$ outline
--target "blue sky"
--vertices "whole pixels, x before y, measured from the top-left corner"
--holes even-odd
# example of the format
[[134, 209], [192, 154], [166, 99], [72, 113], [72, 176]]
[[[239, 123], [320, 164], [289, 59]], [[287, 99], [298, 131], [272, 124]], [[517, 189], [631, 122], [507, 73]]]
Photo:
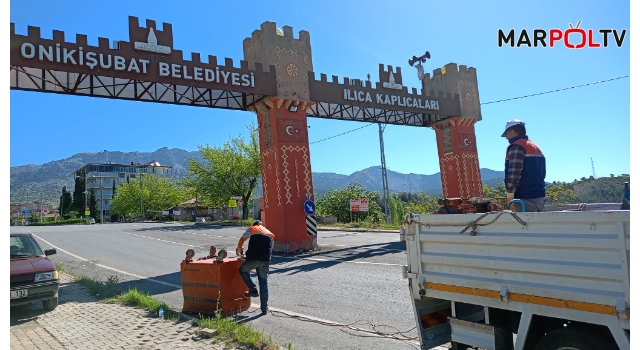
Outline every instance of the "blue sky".
[[[430, 51], [432, 57], [424, 65], [427, 72], [451, 62], [477, 68], [480, 98], [483, 103], [630, 75], [630, 1], [539, 1], [534, 4], [514, 6], [512, 1], [458, 1], [454, 3], [418, 1], [317, 1], [300, 8], [301, 1], [186, 2], [148, 1], [46, 1], [11, 1], [10, 18], [19, 34], [26, 34], [28, 24], [41, 27], [43, 37], [50, 38], [52, 29], [65, 31], [67, 40], [74, 41], [76, 33], [86, 34], [90, 44], [97, 44], [98, 37], [128, 41], [128, 15], [138, 16], [143, 26], [145, 19], [172, 23], [174, 36], [174, 48], [189, 52], [233, 58], [236, 66], [243, 57], [242, 41], [265, 21], [292, 26], [296, 37], [299, 30], [310, 31], [314, 72], [364, 79], [369, 72], [375, 80], [379, 63], [402, 67], [404, 85], [419, 88], [416, 71], [406, 63], [410, 57]], [[219, 145], [233, 136], [246, 132], [245, 125], [255, 120], [254, 113], [19, 91], [10, 91], [10, 165], [40, 164], [69, 157], [79, 152], [120, 151], [151, 152], [163, 147], [197, 150], [198, 145]], [[591, 175], [591, 157], [598, 177], [630, 172], [630, 78], [533, 97], [481, 106], [483, 119], [475, 125], [481, 167], [502, 171], [507, 141], [500, 136], [507, 120], [516, 118], [526, 121], [529, 136], [541, 147], [547, 158], [547, 181], [570, 181]], [[313, 142], [360, 127], [364, 123], [308, 118], [312, 171], [348, 174], [380, 163], [378, 127], [374, 125], [322, 142]], [[497, 29], [565, 29], [579, 21], [580, 28], [628, 30], [622, 48], [611, 45], [607, 48], [570, 50], [562, 46], [553, 48], [497, 48]], [[433, 174], [439, 171], [435, 133], [432, 129], [390, 125], [383, 134], [388, 169], [403, 173]]]

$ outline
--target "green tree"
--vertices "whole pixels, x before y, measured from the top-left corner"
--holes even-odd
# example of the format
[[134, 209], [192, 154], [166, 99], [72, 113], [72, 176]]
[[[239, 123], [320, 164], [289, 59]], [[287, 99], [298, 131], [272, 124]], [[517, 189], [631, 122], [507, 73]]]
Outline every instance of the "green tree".
[[94, 218], [97, 221], [99, 218], [99, 213], [97, 199], [95, 188], [91, 188], [90, 192], [89, 203], [90, 216]]
[[84, 195], [85, 187], [85, 183], [84, 179], [80, 177], [75, 177], [75, 185], [73, 193], [73, 208], [79, 212], [79, 214], [84, 214], [85, 200], [85, 193]]
[[405, 213], [404, 206], [404, 202], [402, 201], [400, 196], [394, 195], [389, 196], [390, 203], [390, 207], [391, 223], [395, 226], [400, 226], [404, 218]]
[[148, 174], [143, 177], [130, 182], [121, 184], [116, 195], [112, 200], [111, 205], [111, 212], [129, 218], [140, 214], [140, 208], [141, 198], [144, 203], [145, 219], [156, 219], [162, 216], [162, 211], [178, 204], [186, 199], [185, 190], [181, 181], [162, 176]]
[[[116, 197], [116, 189], [117, 189], [116, 185], [116, 181], [114, 178], [112, 186], [112, 199]], [[115, 213], [111, 210], [112, 215], [111, 216], [110, 221], [113, 222], [117, 222], [118, 220], [118, 214]]]
[[261, 174], [258, 136], [254, 124], [247, 125], [250, 141], [247, 143], [242, 135], [233, 138], [221, 147], [198, 146], [205, 162], [199, 163], [193, 159], [189, 159], [187, 182], [192, 189], [206, 200], [216, 205], [226, 206], [230, 197], [239, 195], [243, 197], [243, 219], [247, 219], [249, 201]]
[[[437, 197], [430, 196], [424, 191], [413, 195], [411, 200], [405, 204], [405, 213], [412, 213], [429, 214], [433, 213], [438, 210], [439, 206]], [[402, 224], [402, 222], [399, 223]]]
[[[380, 206], [375, 202], [377, 193], [366, 190], [360, 183], [350, 183], [346, 188], [335, 190], [331, 189], [322, 196], [316, 203], [316, 208], [319, 215], [328, 216], [336, 216], [337, 220], [342, 223], [350, 222], [353, 217], [353, 221], [362, 220], [369, 220], [376, 224], [380, 222], [382, 215]], [[356, 200], [359, 199], [369, 199], [369, 212], [350, 212], [350, 200]]]
[[70, 211], [72, 203], [72, 198], [71, 194], [67, 189], [65, 185], [62, 190], [62, 193], [60, 197], [60, 202], [59, 206], [60, 210], [60, 215], [61, 217], [66, 219], [70, 217]]
[[504, 183], [505, 182], [503, 182], [496, 183], [496, 187], [492, 188], [485, 184], [483, 187], [484, 195], [485, 197], [490, 198], [506, 198], [507, 194], [506, 187]]
[[28, 217], [28, 221], [31, 225], [31, 223], [35, 223], [40, 222], [41, 217], [40, 214], [41, 213], [32, 212]]
[[567, 204], [576, 203], [577, 197], [573, 190], [564, 183], [559, 183], [547, 187], [546, 192], [546, 198], [550, 203], [555, 204]]

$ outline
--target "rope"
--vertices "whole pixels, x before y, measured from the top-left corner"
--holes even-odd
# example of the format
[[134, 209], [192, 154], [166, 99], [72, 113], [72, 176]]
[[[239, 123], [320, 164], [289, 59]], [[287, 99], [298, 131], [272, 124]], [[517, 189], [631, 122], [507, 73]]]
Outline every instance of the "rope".
[[[428, 227], [429, 228], [432, 226], [436, 227], [441, 226], [467, 226], [459, 234], [463, 234], [471, 228], [470, 236], [475, 236], [477, 226], [486, 226], [491, 224], [495, 222], [501, 215], [506, 213], [510, 215], [523, 226], [526, 226], [526, 222], [525, 222], [515, 214], [517, 213], [510, 210], [504, 210], [499, 212], [497, 211], [489, 212], [485, 213], [478, 218], [472, 222], [468, 223], [445, 223], [441, 224], [429, 223], [425, 223], [417, 222], [419, 225]], [[487, 223], [479, 223], [479, 221], [486, 217], [488, 214], [498, 214], [493, 220]], [[415, 222], [412, 217], [410, 221], [407, 216], [405, 219], [405, 224], [411, 224]], [[439, 214], [442, 215], [447, 215], [445, 214]]]

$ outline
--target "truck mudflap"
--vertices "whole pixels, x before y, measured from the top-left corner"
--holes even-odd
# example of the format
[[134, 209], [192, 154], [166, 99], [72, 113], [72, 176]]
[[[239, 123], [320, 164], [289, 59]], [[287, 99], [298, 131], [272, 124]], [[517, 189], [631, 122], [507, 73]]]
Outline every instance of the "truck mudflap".
[[450, 317], [449, 321], [451, 336], [451, 341], [489, 350], [513, 350], [513, 334], [509, 331], [505, 329], [493, 326], [489, 324], [483, 324], [472, 322]]

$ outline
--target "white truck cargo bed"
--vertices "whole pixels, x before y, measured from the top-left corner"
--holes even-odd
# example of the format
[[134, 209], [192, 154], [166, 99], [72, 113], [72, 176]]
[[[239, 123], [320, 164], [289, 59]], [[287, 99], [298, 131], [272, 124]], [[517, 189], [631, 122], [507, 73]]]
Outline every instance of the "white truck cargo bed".
[[[501, 322], [489, 318], [490, 310], [508, 310], [518, 317], [515, 329], [519, 329], [515, 349], [525, 348], [526, 335], [533, 317], [573, 321], [579, 324], [599, 325], [609, 329], [612, 337], [621, 349], [629, 349], [630, 267], [629, 263], [630, 241], [630, 211], [607, 211], [518, 213], [507, 212], [483, 214], [430, 215], [416, 214], [408, 215], [401, 230], [401, 239], [406, 242], [408, 263], [404, 272], [409, 281], [422, 345], [426, 348], [442, 344], [445, 338], [461, 341], [477, 339], [490, 345], [492, 334], [480, 340], [489, 329], [482, 326]], [[458, 326], [466, 321], [456, 317], [455, 302], [481, 307], [484, 315], [467, 311], [467, 321], [477, 323], [475, 332]], [[453, 305], [448, 323], [424, 328], [425, 318], [433, 320], [434, 312]]]

